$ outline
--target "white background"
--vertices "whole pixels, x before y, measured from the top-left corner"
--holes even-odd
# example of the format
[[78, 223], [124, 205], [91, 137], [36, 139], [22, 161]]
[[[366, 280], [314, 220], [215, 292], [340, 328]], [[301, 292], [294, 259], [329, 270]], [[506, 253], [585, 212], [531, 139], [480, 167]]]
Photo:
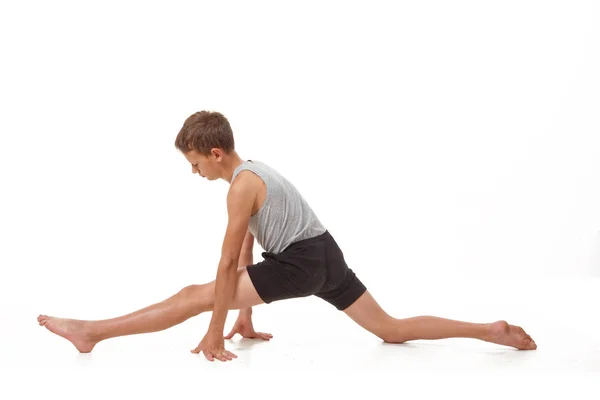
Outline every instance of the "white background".
[[[600, 276], [600, 94], [600, 7], [596, 1], [281, 2], [63, 2], [5, 2], [0, 7], [0, 188], [0, 303], [18, 329], [6, 334], [15, 340], [34, 327], [37, 313], [95, 319], [122, 314], [163, 299], [188, 284], [213, 280], [226, 224], [226, 182], [200, 180], [172, 142], [188, 115], [202, 109], [222, 112], [231, 122], [240, 157], [268, 162], [294, 183], [344, 250], [349, 265], [389, 310], [400, 313], [434, 313], [446, 304], [449, 317], [506, 318], [511, 315], [505, 299], [490, 302], [498, 309], [483, 308], [481, 297], [530, 293], [526, 302], [514, 297], [525, 323], [540, 315], [570, 317], [569, 327], [589, 333], [597, 299], [589, 289]], [[202, 316], [201, 325], [187, 329], [185, 349], [195, 347], [210, 317]], [[571, 286], [568, 299], [560, 295], [563, 278], [588, 289]], [[271, 309], [284, 315], [286, 305], [317, 304], [307, 299], [305, 303], [293, 301]], [[255, 247], [255, 262], [261, 260], [259, 246]]]

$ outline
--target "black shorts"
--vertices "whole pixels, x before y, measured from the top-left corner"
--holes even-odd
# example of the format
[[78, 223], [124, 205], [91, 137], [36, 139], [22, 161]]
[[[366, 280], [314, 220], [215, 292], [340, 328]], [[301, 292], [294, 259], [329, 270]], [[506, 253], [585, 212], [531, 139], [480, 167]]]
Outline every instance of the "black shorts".
[[262, 253], [264, 260], [256, 264], [246, 266], [250, 278], [261, 299], [267, 304], [275, 301], [314, 295], [325, 300], [340, 310], [346, 309], [365, 292], [366, 288], [347, 265], [344, 259], [343, 252], [329, 232], [325, 230], [323, 234], [293, 243], [280, 253], [276, 254], [266, 252]]

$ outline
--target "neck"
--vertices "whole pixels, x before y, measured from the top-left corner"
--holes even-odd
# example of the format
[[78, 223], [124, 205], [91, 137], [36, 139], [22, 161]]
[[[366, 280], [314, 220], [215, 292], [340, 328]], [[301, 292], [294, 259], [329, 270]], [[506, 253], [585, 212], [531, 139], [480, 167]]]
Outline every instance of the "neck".
[[221, 178], [231, 184], [233, 173], [238, 166], [244, 162], [234, 150], [231, 156], [226, 160], [224, 160], [223, 165], [223, 173]]

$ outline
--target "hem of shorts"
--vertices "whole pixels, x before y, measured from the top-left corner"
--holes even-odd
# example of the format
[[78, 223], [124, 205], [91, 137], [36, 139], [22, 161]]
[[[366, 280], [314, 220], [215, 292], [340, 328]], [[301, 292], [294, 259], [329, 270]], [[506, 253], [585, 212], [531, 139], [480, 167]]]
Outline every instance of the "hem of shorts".
[[273, 301], [272, 300], [265, 297], [260, 292], [257, 285], [257, 281], [255, 275], [254, 277], [253, 272], [251, 272], [256, 265], [252, 264], [254, 265], [248, 265], [246, 268], [249, 277], [254, 288], [261, 300], [262, 300], [264, 304], [269, 304]]
[[340, 306], [339, 307], [335, 307], [340, 311], [344, 311], [355, 303], [367, 290], [367, 288], [363, 286], [363, 287], [360, 292], [358, 292], [353, 301], [347, 301]]

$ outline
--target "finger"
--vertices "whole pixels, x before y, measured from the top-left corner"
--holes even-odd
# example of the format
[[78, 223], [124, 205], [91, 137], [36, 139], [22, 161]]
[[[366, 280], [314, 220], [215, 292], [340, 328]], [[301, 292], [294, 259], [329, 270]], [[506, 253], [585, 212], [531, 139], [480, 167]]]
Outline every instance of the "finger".
[[230, 339], [234, 336], [236, 332], [235, 328], [233, 328], [230, 333], [226, 336], [225, 335], [224, 339]]
[[237, 355], [229, 351], [225, 350], [225, 354], [229, 357], [231, 358], [229, 359], [237, 358]]
[[191, 353], [193, 353], [198, 354], [200, 350], [200, 348], [198, 347], [196, 348], [192, 350], [191, 349]]
[[273, 336], [273, 335], [268, 333], [260, 332], [260, 337], [264, 340], [270, 340]]
[[204, 354], [208, 361], [214, 361], [213, 353], [212, 355], [211, 352], [208, 351], [204, 351]]
[[222, 352], [215, 352], [215, 357], [221, 361], [226, 361], [226, 358]]

